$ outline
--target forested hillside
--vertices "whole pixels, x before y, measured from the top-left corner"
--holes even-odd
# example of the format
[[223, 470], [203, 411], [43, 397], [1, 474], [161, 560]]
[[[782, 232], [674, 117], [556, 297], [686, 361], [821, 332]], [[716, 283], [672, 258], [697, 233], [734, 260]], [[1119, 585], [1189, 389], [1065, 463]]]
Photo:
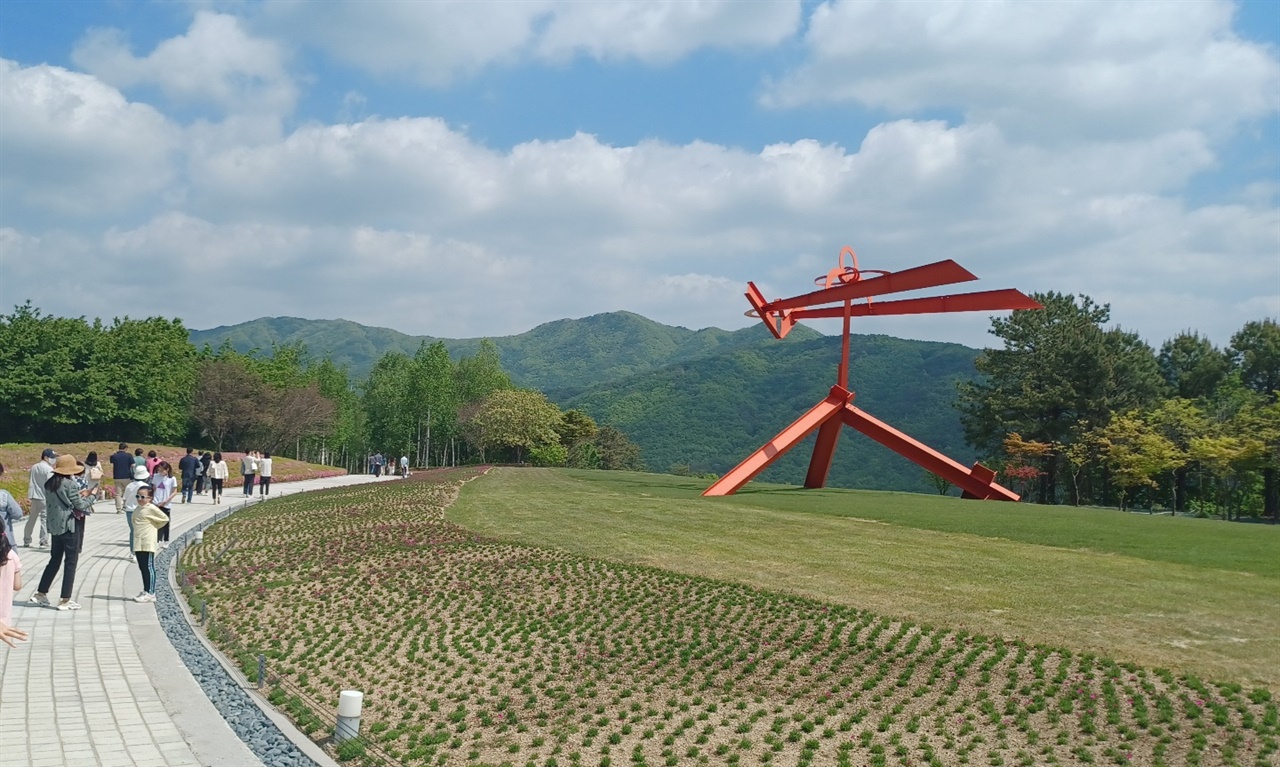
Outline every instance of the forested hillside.
[[[552, 391], [549, 396], [563, 407], [583, 410], [598, 421], [614, 424], [640, 446], [645, 463], [655, 472], [687, 467], [695, 473], [723, 473], [824, 397], [835, 380], [841, 339], [821, 337], [793, 344], [767, 344], [666, 367], [614, 383], [597, 385], [580, 392]], [[851, 382], [859, 407], [961, 461], [973, 461], [974, 452], [965, 443], [958, 412], [953, 408], [957, 382], [973, 379], [977, 350], [954, 344], [911, 341], [876, 335], [854, 337]], [[920, 468], [848, 428], [842, 436], [830, 477], [832, 485], [847, 487], [931, 491], [932, 485]], [[762, 480], [798, 484], [803, 480], [812, 444], [811, 437], [760, 476]]]
[[[517, 385], [544, 390], [582, 387], [656, 369], [670, 363], [691, 360], [772, 340], [762, 325], [735, 331], [708, 328], [697, 331], [665, 325], [629, 312], [612, 312], [579, 319], [567, 319], [546, 323], [523, 334], [493, 338], [502, 365]], [[232, 326], [191, 331], [191, 342], [198, 348], [208, 345], [215, 349], [226, 343], [243, 355], [255, 349], [268, 353], [273, 347], [302, 343], [313, 357], [328, 357], [337, 365], [347, 367], [352, 379], [364, 379], [382, 355], [393, 351], [412, 356], [421, 345], [442, 341], [453, 358], [475, 355], [482, 339], [439, 339], [428, 336], [412, 336], [389, 329], [370, 327], [344, 320], [310, 320], [282, 317], [260, 319]], [[800, 326], [783, 343], [810, 340], [821, 334]]]
[[[823, 397], [835, 379], [840, 340], [798, 325], [784, 341], [774, 340], [760, 324], [736, 331], [708, 328], [696, 331], [664, 325], [627, 311], [546, 323], [522, 334], [491, 339], [503, 367], [515, 385], [543, 390], [562, 408], [582, 410], [599, 422], [614, 425], [641, 447], [641, 458], [652, 471], [689, 470], [698, 473], [722, 473]], [[972, 460], [953, 402], [958, 381], [972, 379], [977, 351], [960, 345], [911, 341], [882, 336], [855, 337], [853, 385], [861, 407], [964, 462]], [[422, 343], [442, 343], [453, 358], [477, 354], [481, 339], [429, 339], [349, 322], [266, 318], [231, 327], [192, 332], [192, 342], [216, 347], [227, 341], [240, 353], [302, 342], [310, 355], [350, 365], [353, 378], [363, 378], [384, 354], [396, 351], [412, 357]], [[929, 491], [931, 487], [922, 470], [851, 430], [846, 432], [830, 477], [836, 486]], [[803, 477], [810, 448], [803, 444], [763, 475], [765, 481], [799, 483]]]

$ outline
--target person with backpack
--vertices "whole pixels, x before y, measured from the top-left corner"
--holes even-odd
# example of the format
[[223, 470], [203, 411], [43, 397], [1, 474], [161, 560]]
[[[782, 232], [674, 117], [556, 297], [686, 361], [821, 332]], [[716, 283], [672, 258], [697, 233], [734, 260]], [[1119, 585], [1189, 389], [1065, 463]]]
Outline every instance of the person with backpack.
[[200, 468], [197, 481], [197, 486], [196, 491], [197, 495], [203, 495], [209, 485], [209, 479], [208, 472], [212, 462], [212, 458], [209, 451], [203, 451], [199, 460], [200, 464]]
[[101, 498], [105, 489], [102, 485], [102, 481], [104, 477], [104, 471], [102, 466], [99, 462], [97, 451], [89, 451], [84, 462], [85, 469], [84, 476], [85, 483], [92, 493], [95, 499]]

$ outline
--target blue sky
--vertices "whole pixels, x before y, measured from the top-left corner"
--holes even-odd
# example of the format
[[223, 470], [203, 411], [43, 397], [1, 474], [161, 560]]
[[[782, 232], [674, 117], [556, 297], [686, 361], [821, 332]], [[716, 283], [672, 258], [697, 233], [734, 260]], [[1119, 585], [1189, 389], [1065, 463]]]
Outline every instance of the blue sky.
[[[671, 325], [741, 327], [744, 282], [753, 279], [772, 297], [802, 293], [847, 244], [857, 248], [863, 267], [894, 270], [952, 257], [984, 279], [973, 287], [1084, 293], [1112, 305], [1113, 319], [1155, 344], [1188, 327], [1223, 345], [1246, 320], [1280, 316], [1280, 12], [1265, 2], [1018, 3], [562, 2], [10, 2], [0, 15], [0, 306], [28, 300], [56, 314], [180, 316], [193, 328], [277, 315], [346, 319], [439, 336], [503, 335], [556, 319], [627, 308]], [[983, 345], [991, 342], [985, 315], [867, 319], [857, 330]], [[57, 258], [77, 264], [74, 289], [49, 283], [42, 267]]]

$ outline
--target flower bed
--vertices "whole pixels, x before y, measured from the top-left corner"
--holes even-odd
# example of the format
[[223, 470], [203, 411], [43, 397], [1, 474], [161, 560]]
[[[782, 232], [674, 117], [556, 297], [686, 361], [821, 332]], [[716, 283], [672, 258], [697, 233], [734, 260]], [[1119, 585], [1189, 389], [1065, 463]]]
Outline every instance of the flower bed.
[[738, 586], [482, 538], [444, 520], [443, 511], [474, 470], [417, 474], [412, 480], [283, 498], [240, 512], [206, 531], [204, 544], [184, 553], [184, 566], [198, 595], [241, 654], [265, 653], [272, 670], [320, 701], [336, 701], [342, 688], [365, 692], [364, 734], [403, 764], [570, 765], [784, 764], [793, 765], [1274, 764], [1280, 720], [1272, 694], [1119, 663], [1091, 654], [900, 621], [872, 613]]

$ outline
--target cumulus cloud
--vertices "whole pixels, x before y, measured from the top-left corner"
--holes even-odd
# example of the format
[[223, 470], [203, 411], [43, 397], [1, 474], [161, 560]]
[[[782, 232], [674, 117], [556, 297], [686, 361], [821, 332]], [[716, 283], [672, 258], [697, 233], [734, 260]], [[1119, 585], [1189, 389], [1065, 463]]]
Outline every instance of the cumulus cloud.
[[805, 40], [808, 59], [794, 71], [769, 84], [762, 99], [769, 105], [784, 107], [813, 102], [854, 102], [900, 114], [918, 114], [929, 109], [957, 109], [972, 123], [994, 122], [1013, 134], [1042, 138], [1136, 138], [1184, 128], [1214, 133], [1230, 132], [1240, 122], [1273, 113], [1280, 105], [1280, 63], [1267, 47], [1238, 38], [1231, 29], [1234, 6], [1225, 0], [1188, 0], [1184, 2], [1032, 3], [998, 0], [959, 3], [938, 0], [904, 3], [881, 0], [834, 0], [821, 4], [812, 15]]
[[23, 220], [28, 226], [62, 216], [93, 217], [125, 213], [130, 207], [168, 187], [174, 177], [180, 130], [152, 107], [127, 101], [118, 91], [90, 76], [47, 65], [21, 68], [16, 62], [0, 59], [0, 147], [4, 160], [0, 165], [0, 209], [7, 220]]
[[[507, 334], [564, 316], [625, 309], [688, 326], [742, 326], [742, 285], [750, 278], [775, 297], [805, 291], [814, 276], [831, 268], [841, 245], [855, 245], [866, 268], [895, 269], [955, 257], [994, 287], [1083, 292], [1129, 307], [1116, 318], [1158, 341], [1186, 324], [1178, 306], [1138, 308], [1127, 296], [1149, 292], [1156, 275], [1169, 295], [1209, 296], [1217, 306], [1200, 328], [1222, 342], [1244, 321], [1240, 308], [1271, 304], [1277, 210], [1267, 202], [1190, 209], [1165, 193], [1211, 161], [1196, 134], [1174, 134], [1162, 140], [1051, 151], [1012, 144], [996, 129], [904, 120], [877, 126], [855, 150], [805, 139], [753, 152], [705, 143], [611, 146], [585, 133], [554, 142], [531, 141], [504, 152], [482, 146], [440, 120], [403, 118], [334, 126], [307, 125], [276, 142], [191, 155], [190, 192], [180, 210], [158, 214], [144, 224], [86, 236], [80, 250], [158, 262], [190, 291], [157, 312], [182, 314], [198, 327], [261, 314], [336, 316], [434, 335]], [[940, 319], [861, 321], [858, 329], [980, 343], [988, 323], [983, 315]], [[0, 258], [46, 250], [37, 238], [20, 247], [0, 241]], [[230, 293], [201, 275], [217, 275], [246, 286]]]
[[[912, 117], [887, 119], [844, 145], [798, 136], [753, 150], [706, 141], [612, 144], [586, 132], [495, 150], [440, 116], [364, 117], [360, 92], [347, 90], [347, 120], [262, 132], [255, 108], [277, 118], [295, 99], [283, 46], [260, 35], [283, 24], [377, 72], [403, 72], [436, 83], [515, 56], [624, 58], [660, 63], [702, 45], [766, 45], [792, 32], [795, 3], [566, 4], [530, 1], [501, 7], [475, 3], [267, 4], [251, 22], [201, 11], [186, 33], [136, 57], [116, 32], [86, 37], [76, 57], [96, 75], [0, 62], [0, 260], [3, 303], [32, 298], [42, 309], [63, 314], [162, 314], [201, 328], [266, 315], [334, 316], [436, 336], [515, 334], [547, 320], [624, 309], [685, 326], [744, 326], [742, 285], [753, 279], [772, 297], [804, 292], [833, 265], [841, 246], [854, 245], [865, 268], [894, 270], [953, 257], [985, 280], [971, 287], [1082, 292], [1114, 305], [1114, 319], [1156, 343], [1191, 324], [1221, 344], [1247, 320], [1280, 313], [1277, 184], [1265, 181], [1208, 205], [1183, 198], [1197, 177], [1218, 167], [1223, 129], [1274, 111], [1274, 56], [1230, 34], [1230, 7], [1196, 2], [1147, 18], [1146, 5], [1016, 4], [823, 4], [809, 24], [808, 61], [769, 92], [777, 104], [835, 97], [898, 111], [957, 106], [968, 116], [962, 123]], [[857, 330], [983, 344], [989, 319], [979, 315], [866, 319]], [[156, 85], [176, 103], [191, 100], [225, 109], [224, 119], [179, 125], [116, 89]], [[44, 262], [68, 255], [83, 264], [82, 280], [114, 287], [71, 295], [39, 278]], [[123, 260], [155, 265], [183, 291], [149, 292], [110, 268]], [[1181, 81], [1151, 80], [1166, 63]], [[1226, 108], [1219, 127], [1202, 115]], [[1113, 131], [1093, 119], [1127, 122]]]
[[646, 0], [634, 2], [589, 3], [563, 0], [509, 0], [502, 2], [361, 3], [350, 0], [308, 4], [293, 0], [268, 0], [258, 21], [264, 30], [287, 31], [355, 66], [374, 73], [404, 75], [431, 86], [445, 85], [494, 65], [508, 65], [531, 58], [557, 62], [579, 54], [602, 60], [627, 59], [650, 63], [670, 62], [703, 47], [752, 48], [772, 46], [793, 35], [800, 21], [800, 0], [766, 0], [744, 3], [727, 0]]
[[288, 56], [284, 47], [276, 41], [250, 36], [236, 16], [201, 10], [197, 12], [187, 33], [164, 41], [146, 56], [135, 56], [123, 32], [109, 28], [91, 30], [77, 45], [72, 56], [74, 62], [103, 81], [121, 89], [142, 85], [156, 86], [169, 98], [181, 104], [213, 107], [227, 114], [285, 115], [291, 111], [297, 99], [296, 87], [287, 69]]

